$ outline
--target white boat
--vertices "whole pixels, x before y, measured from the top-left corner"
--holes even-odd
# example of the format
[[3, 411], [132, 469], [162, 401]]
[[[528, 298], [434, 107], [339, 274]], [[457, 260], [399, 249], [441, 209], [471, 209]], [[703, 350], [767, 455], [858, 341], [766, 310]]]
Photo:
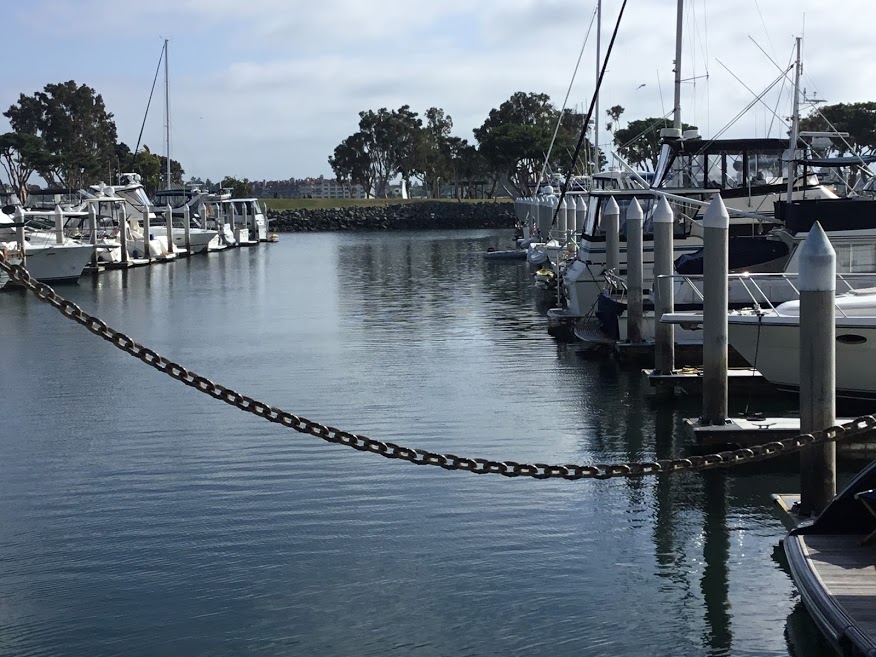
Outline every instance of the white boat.
[[45, 213], [36, 213], [18, 208], [13, 217], [0, 211], [0, 242], [4, 242], [6, 251], [19, 254], [22, 263], [33, 277], [40, 281], [57, 283], [76, 282], [91, 259], [95, 249], [93, 245], [65, 237], [63, 230], [63, 221], [50, 223], [45, 218]]

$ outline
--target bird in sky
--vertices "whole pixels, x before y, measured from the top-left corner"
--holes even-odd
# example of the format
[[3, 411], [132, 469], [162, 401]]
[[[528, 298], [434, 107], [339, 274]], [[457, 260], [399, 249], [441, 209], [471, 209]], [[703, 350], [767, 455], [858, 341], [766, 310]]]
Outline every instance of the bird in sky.
[[646, 86], [646, 83], [642, 83], [635, 89], [637, 90], [642, 88]]

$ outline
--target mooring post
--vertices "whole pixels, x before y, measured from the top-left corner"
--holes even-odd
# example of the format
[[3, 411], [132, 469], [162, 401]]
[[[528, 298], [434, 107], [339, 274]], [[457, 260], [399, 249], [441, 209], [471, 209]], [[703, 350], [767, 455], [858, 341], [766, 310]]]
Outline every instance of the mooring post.
[[643, 212], [638, 200], [633, 198], [627, 209], [626, 216], [627, 256], [627, 342], [635, 344], [642, 342], [643, 302]]
[[129, 261], [129, 255], [127, 243], [127, 229], [128, 225], [126, 208], [124, 204], [120, 208], [112, 203], [114, 217], [117, 221], [119, 231], [118, 236], [120, 244], [120, 250], [121, 262], [127, 264]]
[[[655, 374], [672, 374], [674, 370], [674, 326], [659, 321], [663, 314], [672, 313], [674, 309], [674, 285], [670, 277], [673, 271], [674, 227], [674, 217], [673, 212], [666, 198], [661, 196], [653, 215], [654, 242], [655, 336]], [[658, 384], [656, 391], [662, 396], [672, 396], [675, 384]]]
[[[561, 246], [565, 244], [567, 232], [567, 220], [569, 203], [564, 196], [562, 200], [559, 204], [559, 210], [557, 214], [557, 240]], [[559, 262], [557, 264], [559, 267]]]
[[191, 210], [187, 202], [183, 207], [184, 236], [185, 246], [189, 256], [191, 254]]
[[151, 247], [150, 243], [151, 239], [150, 233], [151, 229], [150, 220], [150, 209], [148, 205], [143, 205], [142, 222], [144, 246], [144, 250], [143, 257], [150, 261], [152, 260]]
[[575, 214], [576, 220], [574, 226], [575, 233], [574, 240], [577, 243], [582, 235], [586, 221], [587, 205], [582, 195], [577, 197]]
[[[799, 321], [800, 416], [801, 420], [801, 433], [810, 433], [828, 428], [836, 423], [835, 398], [835, 313], [836, 253], [820, 224], [816, 222], [809, 232], [800, 252], [799, 284], [800, 294]], [[800, 509], [801, 515], [819, 514], [836, 495], [836, 460], [835, 443], [831, 443], [805, 448], [801, 451], [801, 504]]]
[[247, 239], [250, 240], [252, 239], [252, 235], [254, 231], [250, 231], [249, 210], [248, 212], [247, 201], [241, 202], [242, 210], [242, 224], [244, 228], [247, 232]]
[[602, 216], [606, 238], [606, 262], [605, 269], [617, 275], [619, 274], [620, 246], [619, 243], [619, 222], [620, 210], [613, 196], [611, 196], [603, 209]]
[[706, 210], [703, 222], [704, 234], [703, 327], [703, 408], [702, 425], [724, 425], [727, 416], [728, 396], [727, 376], [728, 364], [728, 249], [729, 215], [721, 197], [716, 194]]
[[175, 246], [173, 237], [172, 208], [168, 202], [165, 209], [165, 213], [167, 230], [167, 243], [168, 253], [171, 254], [175, 253]]
[[25, 213], [23, 207], [20, 205], [16, 205], [14, 212], [14, 219], [16, 224], [16, 239], [19, 248], [21, 259], [21, 265], [26, 267], [26, 244], [24, 226], [26, 219]]
[[56, 243], [60, 245], [64, 243], [64, 221], [63, 212], [57, 203], [54, 210], [54, 218], [56, 238]]
[[89, 242], [92, 246], [92, 253], [91, 266], [96, 270], [98, 263], [98, 259], [96, 247], [97, 241], [97, 216], [95, 203], [89, 201], [88, 206], [88, 219], [90, 238]]
[[230, 225], [233, 238], [239, 247], [239, 237], [236, 233], [236, 210], [234, 202], [229, 202], [230, 210]]

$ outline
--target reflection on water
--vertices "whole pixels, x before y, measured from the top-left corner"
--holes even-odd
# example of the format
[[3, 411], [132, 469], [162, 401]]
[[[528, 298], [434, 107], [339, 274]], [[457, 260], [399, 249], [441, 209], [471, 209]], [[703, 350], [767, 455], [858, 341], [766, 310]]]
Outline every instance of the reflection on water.
[[[792, 583], [772, 556], [784, 531], [770, 510], [769, 493], [797, 489], [794, 465], [766, 464], [740, 471], [604, 482], [529, 481], [418, 468], [301, 437], [221, 405], [142, 366], [22, 293], [0, 294], [0, 393], [5, 409], [0, 459], [0, 654], [383, 655], [395, 652], [423, 655], [809, 655], [828, 654], [798, 602]], [[317, 421], [408, 445], [469, 456], [530, 462], [587, 463], [665, 458], [681, 454], [690, 445], [681, 422], [697, 405], [653, 406], [638, 372], [623, 371], [612, 360], [588, 360], [546, 335], [543, 312], [552, 302], [532, 286], [526, 263], [483, 261], [485, 249], [506, 247], [510, 232], [287, 235], [278, 244], [214, 254], [149, 268], [107, 273], [61, 290], [91, 312], [208, 377]]]

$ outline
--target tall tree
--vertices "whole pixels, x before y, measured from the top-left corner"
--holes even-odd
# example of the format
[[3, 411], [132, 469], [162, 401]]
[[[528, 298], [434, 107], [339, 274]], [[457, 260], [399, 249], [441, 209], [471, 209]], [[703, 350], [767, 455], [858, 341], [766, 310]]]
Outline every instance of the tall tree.
[[81, 187], [103, 178], [114, 162], [117, 133], [111, 114], [107, 112], [101, 95], [92, 88], [72, 81], [46, 85], [43, 90], [28, 96], [24, 94], [4, 113], [15, 131], [41, 137], [51, 158], [45, 160], [36, 171], [50, 184], [59, 184], [69, 187]]
[[29, 178], [39, 169], [51, 166], [51, 157], [47, 152], [45, 143], [41, 137], [26, 133], [11, 132], [0, 135], [0, 164], [5, 172], [12, 188], [23, 204], [27, 201]]
[[328, 162], [339, 182], [362, 185], [367, 197], [371, 196], [373, 184], [372, 164], [367, 151], [367, 136], [360, 131], [347, 138], [334, 149], [334, 154], [328, 158]]
[[[650, 117], [652, 118], [639, 119], [628, 122], [625, 128], [614, 130], [614, 140], [618, 154], [622, 157], [631, 165], [653, 170], [656, 166], [660, 150], [660, 130], [665, 127], [671, 127], [670, 119]], [[696, 129], [696, 126], [683, 123], [683, 130]]]
[[538, 181], [538, 177], [544, 165], [557, 121], [561, 118], [559, 131], [547, 164], [549, 172], [563, 174], [569, 171], [574, 146], [582, 129], [583, 116], [571, 110], [566, 110], [561, 114], [551, 103], [547, 94], [517, 92], [495, 109], [491, 110], [483, 125], [473, 131], [481, 154], [491, 170], [492, 187], [491, 196], [502, 177], [506, 176], [522, 195], [527, 195]]
[[225, 189], [230, 189], [233, 197], [236, 198], [244, 198], [252, 195], [252, 184], [247, 178], [239, 179], [229, 176], [227, 176], [222, 179], [221, 187]]
[[437, 198], [440, 194], [441, 180], [448, 181], [452, 176], [452, 162], [453, 140], [459, 138], [452, 138], [450, 134], [453, 124], [452, 117], [446, 114], [443, 109], [432, 107], [427, 110], [425, 114], [426, 122], [419, 135], [418, 154], [419, 169], [422, 177], [423, 183], [432, 198]]
[[412, 111], [408, 105], [404, 105], [398, 109], [391, 112], [388, 128], [388, 137], [391, 143], [392, 163], [393, 173], [399, 173], [408, 190], [410, 187], [410, 179], [421, 170], [418, 151], [422, 126], [422, 120], [418, 117], [417, 113]]

